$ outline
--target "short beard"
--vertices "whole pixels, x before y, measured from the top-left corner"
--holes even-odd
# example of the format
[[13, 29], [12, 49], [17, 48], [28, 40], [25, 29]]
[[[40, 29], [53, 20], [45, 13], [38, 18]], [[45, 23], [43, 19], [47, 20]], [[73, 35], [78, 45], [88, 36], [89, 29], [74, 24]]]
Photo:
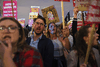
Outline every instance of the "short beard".
[[36, 35], [41, 35], [42, 33], [43, 32], [39, 33], [36, 33], [35, 31]]
[[34, 31], [36, 35], [40, 35], [44, 32], [43, 31], [39, 33], [37, 33]]

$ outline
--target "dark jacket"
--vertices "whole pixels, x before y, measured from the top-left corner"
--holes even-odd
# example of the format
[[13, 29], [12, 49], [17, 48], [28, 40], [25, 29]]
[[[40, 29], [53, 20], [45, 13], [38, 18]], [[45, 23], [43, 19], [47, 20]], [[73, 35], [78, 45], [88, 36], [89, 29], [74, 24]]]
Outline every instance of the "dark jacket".
[[[44, 67], [52, 67], [52, 65], [54, 54], [54, 46], [51, 40], [45, 37], [47, 36], [43, 35], [41, 39], [39, 40], [38, 47], [39, 52], [40, 52], [43, 59]], [[31, 38], [30, 36], [27, 40], [27, 43], [30, 44]]]
[[[73, 37], [73, 44], [76, 44], [75, 43], [75, 35], [77, 31], [77, 18], [74, 18], [72, 25], [72, 29]], [[73, 45], [73, 46], [74, 46], [75, 45]]]

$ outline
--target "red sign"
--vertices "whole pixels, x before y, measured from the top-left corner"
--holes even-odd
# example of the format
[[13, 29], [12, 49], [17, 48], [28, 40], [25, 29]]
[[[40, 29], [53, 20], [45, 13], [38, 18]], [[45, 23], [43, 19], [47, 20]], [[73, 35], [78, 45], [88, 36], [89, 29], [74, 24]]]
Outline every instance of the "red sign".
[[53, 0], [56, 1], [61, 1], [70, 2], [70, 0]]
[[100, 0], [91, 0], [90, 5], [88, 10], [87, 19], [87, 23], [92, 24], [93, 23], [97, 23], [98, 24], [99, 23], [100, 25]]
[[[3, 17], [13, 17], [12, 10], [11, 1], [4, 1], [3, 4]], [[14, 13], [14, 18], [17, 19], [17, 1], [13, 1], [13, 5]]]
[[[10, 1], [12, 0], [4, 0], [6, 1]], [[18, 0], [14, 0], [12, 1], [17, 1]]]
[[73, 7], [75, 7], [75, 0], [73, 0]]

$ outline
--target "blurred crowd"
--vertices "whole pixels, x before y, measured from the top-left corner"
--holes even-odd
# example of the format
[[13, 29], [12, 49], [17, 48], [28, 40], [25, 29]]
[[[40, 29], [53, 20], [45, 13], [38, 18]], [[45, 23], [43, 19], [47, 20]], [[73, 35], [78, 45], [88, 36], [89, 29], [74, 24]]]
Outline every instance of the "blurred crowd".
[[69, 27], [66, 22], [65, 26], [64, 27], [61, 23], [58, 27], [55, 23], [56, 22], [52, 22], [47, 25], [46, 26], [46, 22], [45, 18], [40, 15], [36, 18], [35, 17], [33, 25], [31, 28], [27, 26], [24, 29], [17, 20], [11, 17], [4, 17], [0, 19], [0, 67], [100, 67], [100, 43], [99, 32], [100, 28], [95, 28], [93, 35], [93, 41], [90, 43], [92, 44], [90, 48], [91, 48], [89, 56], [88, 63], [86, 64], [84, 63], [88, 46], [91, 33], [92, 29], [92, 27], [88, 25], [84, 26], [82, 26], [77, 32], [77, 19], [78, 7], [73, 8], [74, 16], [72, 26], [69, 30]]

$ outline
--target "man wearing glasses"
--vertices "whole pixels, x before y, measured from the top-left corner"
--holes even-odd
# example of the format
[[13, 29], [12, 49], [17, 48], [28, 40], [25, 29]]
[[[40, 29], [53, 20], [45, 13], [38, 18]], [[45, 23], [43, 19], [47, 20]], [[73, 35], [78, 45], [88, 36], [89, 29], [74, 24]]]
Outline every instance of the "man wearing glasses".
[[32, 36], [28, 38], [27, 42], [29, 42], [27, 43], [31, 45], [30, 46], [34, 47], [39, 50], [39, 51], [41, 54], [43, 60], [44, 66], [45, 67], [52, 67], [53, 58], [54, 54], [53, 56], [54, 52], [54, 48], [53, 44], [51, 40], [47, 38], [46, 37], [43, 33], [44, 28], [45, 30], [46, 21], [44, 17], [43, 19], [43, 17], [39, 15], [38, 17], [34, 19], [34, 25], [33, 23], [34, 27], [34, 32]]

